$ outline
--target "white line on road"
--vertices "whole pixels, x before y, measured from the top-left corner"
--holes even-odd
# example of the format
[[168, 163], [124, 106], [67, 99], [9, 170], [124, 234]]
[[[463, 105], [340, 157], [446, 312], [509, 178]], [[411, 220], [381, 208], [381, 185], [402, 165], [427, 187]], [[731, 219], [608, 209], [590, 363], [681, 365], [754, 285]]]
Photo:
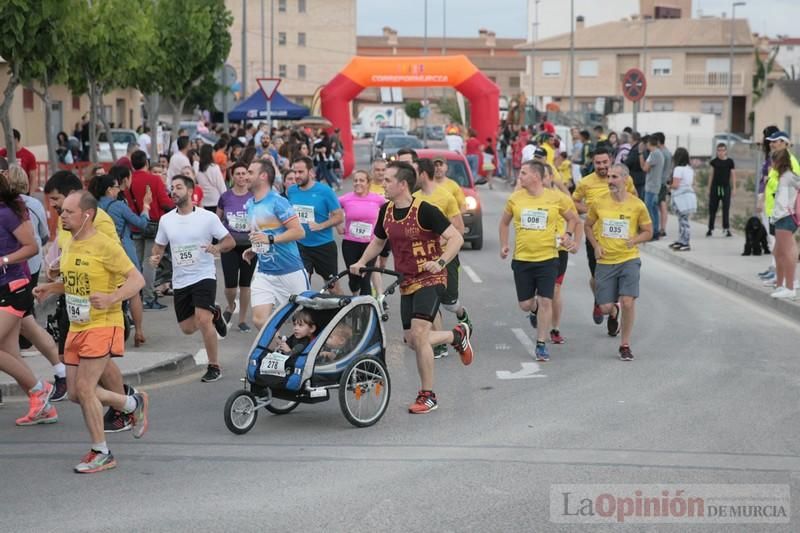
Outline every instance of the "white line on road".
[[522, 329], [518, 328], [512, 328], [511, 330], [512, 332], [523, 346], [526, 348], [529, 354], [533, 358], [535, 358], [535, 343], [531, 339]]
[[533, 362], [522, 362], [521, 365], [522, 369], [516, 372], [501, 370], [496, 371], [496, 378], [502, 380], [520, 379], [535, 378], [543, 378], [548, 376], [538, 373], [541, 372], [540, 364]]
[[471, 280], [472, 282], [477, 284], [482, 283], [482, 281], [475, 271], [469, 266], [468, 265], [464, 265], [462, 264], [461, 266], [464, 271]]

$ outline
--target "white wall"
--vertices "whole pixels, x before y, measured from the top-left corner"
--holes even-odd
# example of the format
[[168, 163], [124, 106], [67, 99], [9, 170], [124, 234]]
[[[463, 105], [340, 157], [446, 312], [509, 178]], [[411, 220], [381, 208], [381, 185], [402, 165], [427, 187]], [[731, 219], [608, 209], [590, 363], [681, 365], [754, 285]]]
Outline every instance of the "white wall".
[[[574, 0], [574, 13], [576, 17], [582, 15], [585, 20], [585, 26], [591, 26], [607, 22], [614, 21], [639, 13], [639, 0], [616, 0], [612, 3], [600, 2], [593, 0]], [[538, 0], [538, 23], [537, 40], [543, 39], [570, 32], [570, 0]], [[535, 19], [535, 0], [527, 0], [528, 11], [527, 9], [528, 21], [527, 32], [528, 40], [532, 40], [532, 30]]]

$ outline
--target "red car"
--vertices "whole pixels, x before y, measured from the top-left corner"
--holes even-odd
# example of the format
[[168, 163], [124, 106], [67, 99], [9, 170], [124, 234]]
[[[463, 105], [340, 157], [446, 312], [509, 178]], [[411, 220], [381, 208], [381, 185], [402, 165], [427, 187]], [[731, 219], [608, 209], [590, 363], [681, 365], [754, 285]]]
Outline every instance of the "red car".
[[465, 157], [456, 152], [440, 149], [415, 149], [420, 159], [441, 157], [447, 161], [449, 178], [457, 182], [461, 187], [466, 197], [466, 211], [462, 214], [465, 228], [464, 241], [471, 244], [471, 249], [480, 250], [483, 245], [482, 214], [482, 209], [478, 192], [475, 187], [475, 181]]

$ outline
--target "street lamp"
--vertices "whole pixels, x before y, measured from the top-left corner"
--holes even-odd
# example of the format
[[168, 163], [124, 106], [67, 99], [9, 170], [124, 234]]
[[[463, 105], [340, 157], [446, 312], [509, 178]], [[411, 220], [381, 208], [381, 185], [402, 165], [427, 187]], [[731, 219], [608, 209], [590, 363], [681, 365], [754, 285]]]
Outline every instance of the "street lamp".
[[729, 127], [728, 132], [733, 133], [733, 100], [732, 89], [733, 71], [734, 57], [735, 13], [737, 6], [745, 6], [747, 2], [739, 1], [732, 3], [732, 13], [730, 25], [730, 38], [729, 61], [728, 84], [728, 97]]

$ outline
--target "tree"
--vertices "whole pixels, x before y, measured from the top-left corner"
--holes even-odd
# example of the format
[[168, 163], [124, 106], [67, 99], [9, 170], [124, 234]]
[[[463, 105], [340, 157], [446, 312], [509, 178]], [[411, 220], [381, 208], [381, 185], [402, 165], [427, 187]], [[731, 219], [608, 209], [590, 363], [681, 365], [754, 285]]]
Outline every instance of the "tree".
[[417, 119], [421, 118], [421, 114], [422, 106], [421, 102], [417, 101], [407, 101], [404, 106], [406, 115], [412, 119]]
[[3, 0], [0, 4], [0, 20], [4, 21], [0, 34], [0, 55], [7, 63], [9, 78], [7, 85], [3, 90], [3, 98], [0, 104], [0, 121], [4, 134], [4, 142], [10, 163], [16, 162], [10, 115], [10, 111], [15, 90], [24, 82], [45, 77], [59, 60], [59, 49], [52, 43], [61, 34], [59, 24], [62, 18], [63, 1], [55, 0]]

